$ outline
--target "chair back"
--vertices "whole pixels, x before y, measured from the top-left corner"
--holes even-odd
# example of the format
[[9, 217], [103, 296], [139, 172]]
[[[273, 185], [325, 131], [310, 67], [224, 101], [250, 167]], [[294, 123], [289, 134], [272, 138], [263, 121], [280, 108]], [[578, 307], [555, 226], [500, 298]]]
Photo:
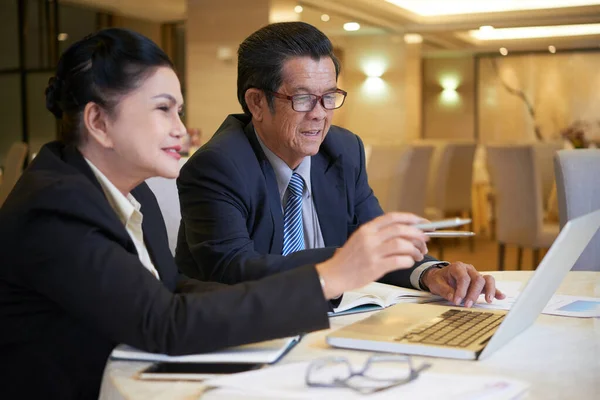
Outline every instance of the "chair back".
[[178, 233], [181, 220], [181, 216], [177, 185], [176, 184], [176, 179], [170, 179], [159, 177], [154, 177], [146, 180], [146, 182], [155, 195], [165, 222], [169, 243], [169, 247], [173, 255], [175, 254]]
[[401, 146], [373, 146], [368, 169], [369, 183], [385, 212], [394, 211], [410, 212], [420, 215], [424, 214], [426, 196], [427, 192], [427, 179], [434, 147], [429, 144], [413, 144]]
[[429, 205], [439, 210], [441, 214], [450, 213], [454, 213], [471, 210], [472, 198], [473, 162], [476, 147], [474, 143], [445, 143], [436, 148], [437, 158], [432, 163], [432, 172], [430, 172], [430, 182], [434, 183], [429, 185], [428, 201]]
[[16, 142], [11, 145], [5, 161], [2, 183], [0, 185], [0, 205], [1, 207], [18, 180], [22, 174], [24, 162], [27, 155], [28, 145], [22, 142]]
[[[593, 211], [600, 209], [600, 186], [599, 182], [600, 170], [600, 149], [579, 149], [575, 150], [561, 150], [556, 155], [554, 161], [557, 185], [557, 194], [559, 209], [560, 223], [561, 229], [569, 220]], [[571, 270], [591, 270], [600, 271], [600, 230], [594, 236]]]
[[386, 146], [382, 145], [374, 145], [370, 147], [369, 162], [367, 166], [368, 180], [369, 184], [378, 200], [380, 205], [385, 212], [392, 211], [392, 204], [396, 204], [398, 192], [395, 187], [401, 185], [404, 174], [410, 160], [410, 154], [411, 150], [409, 146], [405, 145]]
[[432, 158], [434, 150], [434, 146], [427, 144], [411, 144], [410, 157], [407, 164], [401, 185], [397, 186], [398, 190], [394, 210], [397, 211], [410, 212], [422, 216], [425, 214], [425, 210], [427, 194], [427, 182]]
[[538, 233], [542, 231], [543, 217], [543, 206], [541, 196], [541, 187], [538, 175], [534, 149], [532, 145], [496, 145], [487, 147], [487, 159], [490, 178], [495, 190], [496, 236], [499, 242], [527, 247], [536, 247]]
[[555, 142], [539, 142], [534, 145], [537, 168], [539, 174], [541, 187], [542, 199], [545, 209], [549, 206], [548, 202], [555, 182], [555, 174], [553, 161], [556, 153], [563, 148], [563, 144]]

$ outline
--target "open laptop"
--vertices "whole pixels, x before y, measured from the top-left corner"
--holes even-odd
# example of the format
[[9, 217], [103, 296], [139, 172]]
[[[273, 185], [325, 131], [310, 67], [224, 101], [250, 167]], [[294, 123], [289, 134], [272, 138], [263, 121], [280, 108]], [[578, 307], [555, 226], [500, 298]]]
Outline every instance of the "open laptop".
[[426, 304], [401, 303], [378, 312], [370, 317], [342, 328], [328, 335], [326, 340], [331, 346], [345, 348], [472, 360], [485, 358], [531, 325], [546, 305], [568, 272], [572, 267], [600, 226], [600, 209], [569, 221], [564, 227], [522, 292], [509, 311], [499, 310], [489, 310]]

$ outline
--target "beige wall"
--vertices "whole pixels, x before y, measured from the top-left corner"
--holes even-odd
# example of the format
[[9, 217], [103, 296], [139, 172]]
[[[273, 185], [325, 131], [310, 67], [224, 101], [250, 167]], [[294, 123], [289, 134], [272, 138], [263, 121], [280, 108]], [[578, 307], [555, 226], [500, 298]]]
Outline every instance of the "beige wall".
[[188, 0], [188, 18], [186, 22], [187, 36], [186, 54], [187, 84], [187, 125], [191, 128], [200, 128], [203, 134], [203, 141], [211, 137], [228, 114], [242, 112], [236, 94], [237, 82], [237, 50], [240, 43], [250, 34], [269, 22], [269, 8], [270, 4], [268, 0], [221, 0], [217, 2], [210, 0]]
[[160, 23], [133, 18], [120, 16], [114, 16], [113, 23], [114, 27], [124, 28], [133, 30], [146, 36], [160, 46], [161, 44], [161, 25]]
[[[474, 60], [472, 56], [462, 56], [460, 57], [428, 58], [423, 61], [423, 137], [429, 139], [474, 139], [475, 131], [475, 93], [474, 70]], [[452, 90], [455, 85], [456, 89]]]
[[[335, 46], [341, 48], [343, 52], [340, 87], [349, 93], [345, 105], [335, 113], [334, 123], [349, 129], [360, 136], [368, 144], [389, 143], [400, 143], [410, 139], [407, 135], [405, 111], [406, 67], [405, 46], [403, 42], [386, 35], [367, 35], [342, 38], [332, 38]], [[382, 68], [384, 72], [380, 78], [368, 78], [365, 71], [371, 68]]]
[[[509, 85], [523, 90], [534, 106], [536, 114], [536, 122], [539, 126], [543, 137], [548, 140], [558, 138], [560, 130], [577, 120], [596, 122], [600, 119], [598, 112], [600, 108], [600, 53], [580, 52], [581, 53], [535, 54], [501, 57], [496, 58], [500, 75]], [[497, 142], [519, 142], [535, 140], [534, 131], [534, 122], [528, 113], [522, 100], [510, 94], [502, 86], [493, 68], [490, 57], [481, 57], [480, 62], [479, 131], [482, 143]]]

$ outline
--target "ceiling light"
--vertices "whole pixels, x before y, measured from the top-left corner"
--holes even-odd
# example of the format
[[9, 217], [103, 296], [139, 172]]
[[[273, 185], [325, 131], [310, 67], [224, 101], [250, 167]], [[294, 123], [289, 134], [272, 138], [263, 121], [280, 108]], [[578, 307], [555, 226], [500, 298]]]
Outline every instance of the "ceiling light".
[[419, 34], [405, 34], [404, 37], [404, 41], [409, 44], [411, 44], [422, 43], [423, 39], [423, 37]]
[[348, 22], [343, 25], [343, 29], [347, 31], [358, 31], [360, 28], [360, 24], [356, 22]]
[[480, 26], [479, 29], [481, 31], [490, 31], [494, 29], [494, 27], [490, 25], [483, 25], [485, 26]]
[[301, 5], [297, 5], [296, 7], [295, 5], [294, 11], [297, 13], [302, 13], [303, 11], [303, 7]]
[[508, 54], [508, 50], [504, 47], [501, 47], [499, 50], [499, 51], [502, 56], [506, 56]]
[[600, 23], [594, 24], [563, 25], [549, 26], [538, 26], [514, 28], [501, 28], [490, 30], [473, 30], [469, 31], [469, 35], [474, 38], [481, 41], [492, 40], [534, 39], [537, 38], [574, 36], [595, 35], [600, 34]]
[[57, 40], [60, 41], [66, 41], [68, 38], [68, 34], [66, 33], [59, 33], [57, 37]]
[[548, 46], [548, 51], [553, 54], [557, 53], [556, 52], [556, 47], [552, 45]]
[[330, 20], [330, 16], [327, 14], [322, 14], [321, 16], [321, 20], [324, 22], [328, 22]]
[[546, 0], [542, 1], [538, 0], [489, 0], [485, 1], [479, 0], [463, 0], [459, 1], [437, 0], [385, 0], [388, 2], [415, 14], [426, 17], [431, 16], [456, 15], [464, 14], [504, 12], [530, 10], [549, 9], [584, 6], [598, 5], [596, 0]]

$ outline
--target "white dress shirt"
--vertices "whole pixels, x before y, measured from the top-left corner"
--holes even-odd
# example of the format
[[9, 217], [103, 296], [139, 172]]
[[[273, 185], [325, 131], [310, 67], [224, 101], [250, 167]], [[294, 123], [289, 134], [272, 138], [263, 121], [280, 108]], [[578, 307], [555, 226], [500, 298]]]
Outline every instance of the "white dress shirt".
[[144, 237], [142, 227], [143, 216], [140, 211], [141, 205], [131, 194], [123, 195], [107, 177], [89, 160], [85, 158], [96, 178], [99, 182], [107, 198], [109, 203], [125, 227], [135, 246], [140, 261], [147, 270], [160, 280], [159, 274], [154, 266], [144, 241]]

